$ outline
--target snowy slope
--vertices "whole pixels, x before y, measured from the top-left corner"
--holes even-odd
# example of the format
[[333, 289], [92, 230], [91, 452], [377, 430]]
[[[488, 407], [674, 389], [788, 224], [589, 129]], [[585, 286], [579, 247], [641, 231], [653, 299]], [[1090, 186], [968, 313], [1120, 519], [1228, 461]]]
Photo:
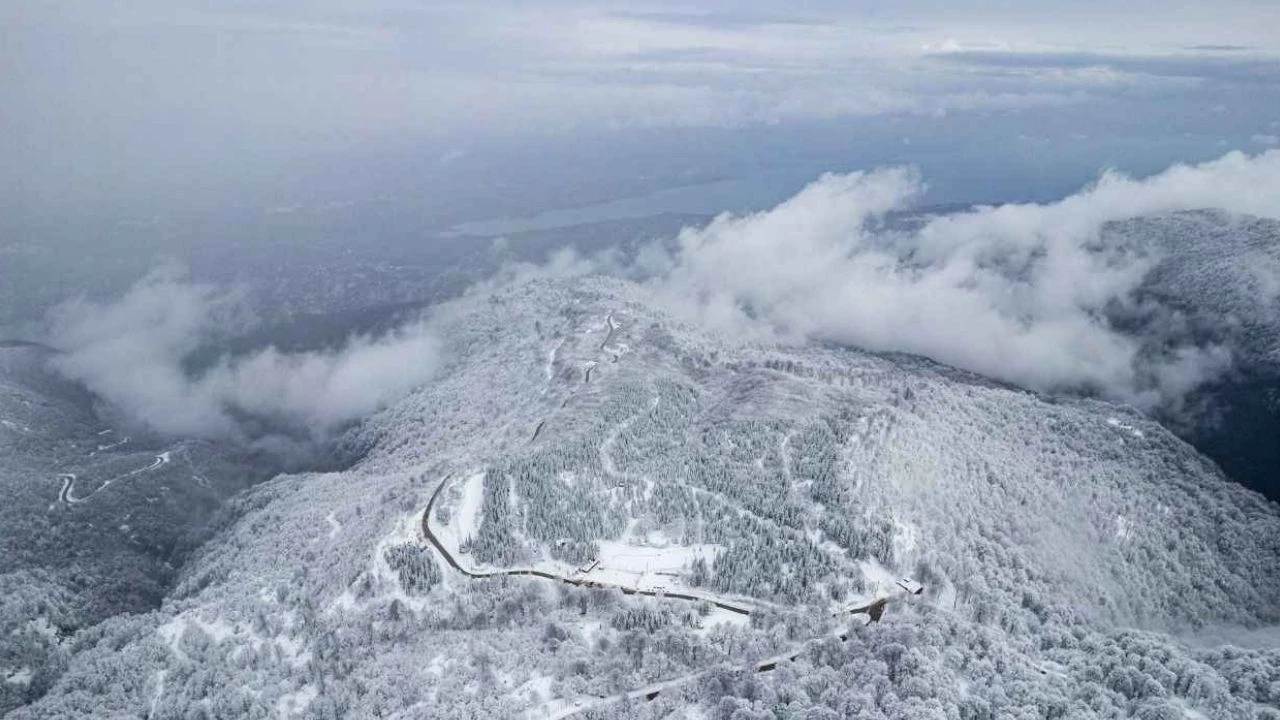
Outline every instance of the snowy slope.
[[1198, 211], [1143, 218], [1116, 224], [1108, 231], [1121, 242], [1141, 248], [1152, 255], [1154, 264], [1141, 289], [1142, 297], [1179, 310], [1173, 323], [1167, 318], [1143, 329], [1164, 341], [1191, 339], [1200, 344], [1218, 346], [1231, 362], [1231, 370], [1188, 395], [1184, 407], [1167, 414], [1166, 421], [1180, 435], [1216, 461], [1234, 479], [1273, 498], [1280, 497], [1280, 482], [1275, 469], [1280, 466], [1280, 221], [1208, 211]]
[[260, 476], [239, 453], [207, 442], [161, 442], [110, 424], [97, 415], [85, 390], [52, 374], [45, 363], [53, 351], [40, 345], [0, 343], [0, 518], [0, 698], [0, 713], [41, 695], [62, 670], [72, 634], [120, 613], [145, 612], [158, 605], [190, 547], [200, 543], [221, 502]]
[[1145, 291], [1182, 308], [1194, 323], [1204, 323], [1200, 331], [1214, 333], [1221, 339], [1229, 339], [1242, 360], [1251, 365], [1263, 363], [1280, 366], [1280, 221], [1211, 211], [1200, 211], [1141, 218], [1113, 225], [1108, 231], [1153, 252], [1157, 263], [1144, 282]]
[[[642, 289], [615, 279], [532, 280], [441, 307], [436, 320], [451, 357], [439, 379], [361, 425], [346, 442], [372, 450], [349, 472], [278, 477], [237, 500], [238, 521], [199, 552], [160, 611], [114, 619], [78, 636], [69, 667], [46, 696], [14, 717], [90, 717], [116, 713], [154, 717], [245, 716], [541, 717], [586, 708], [597, 716], [730, 716], [737, 710], [823, 717], [1264, 717], [1280, 698], [1280, 650], [1221, 649], [1211, 642], [1221, 632], [1266, 639], [1280, 622], [1280, 508], [1232, 483], [1194, 450], [1136, 412], [1098, 402], [1053, 402], [909, 357], [883, 357], [847, 350], [747, 345], [677, 324], [651, 306]], [[441, 489], [427, 523], [465, 571], [531, 569], [600, 585], [592, 588], [529, 575], [476, 579], [454, 569], [423, 534], [423, 512]], [[740, 603], [753, 609], [745, 621], [674, 596], [682, 593]], [[890, 597], [882, 623], [838, 610]], [[924, 594], [909, 597], [893, 584], [904, 576], [924, 584]], [[623, 591], [658, 587], [674, 597], [644, 597]]]

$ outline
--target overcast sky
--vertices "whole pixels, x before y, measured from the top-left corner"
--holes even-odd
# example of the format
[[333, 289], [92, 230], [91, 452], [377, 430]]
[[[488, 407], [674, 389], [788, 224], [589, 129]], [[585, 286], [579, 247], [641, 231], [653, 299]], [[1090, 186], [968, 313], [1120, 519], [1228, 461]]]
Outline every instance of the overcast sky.
[[[837, 171], [867, 161], [951, 162], [959, 179], [1011, 164], [1008, 172], [1028, 174], [1013, 155], [1074, 158], [1060, 173], [1067, 184], [1103, 165], [1132, 163], [1149, 172], [1178, 159], [1199, 160], [1232, 148], [1259, 150], [1280, 140], [1280, 13], [1274, 0], [1122, 2], [1085, 1], [731, 2], [552, 2], [264, 1], [140, 0], [129, 2], [19, 0], [0, 7], [0, 116], [2, 135], [4, 210], [26, 211], [94, 198], [103, 204], [176, 187], [194, 193], [218, 182], [269, 185], [278, 169], [337, 153], [345, 164], [392, 149], [422, 154], [441, 167], [484, 155], [490, 168], [501, 168], [502, 147], [545, 148], [549, 158], [580, 140], [672, 157], [656, 174], [732, 172], [731, 150], [681, 168], [682, 150], [663, 135], [678, 128], [684, 138], [741, 134], [779, 157], [814, 155], [805, 138], [829, 138], [841, 151], [821, 148]], [[1115, 151], [1106, 140], [1119, 135], [1144, 140]], [[976, 152], [974, 142], [1001, 146]]]

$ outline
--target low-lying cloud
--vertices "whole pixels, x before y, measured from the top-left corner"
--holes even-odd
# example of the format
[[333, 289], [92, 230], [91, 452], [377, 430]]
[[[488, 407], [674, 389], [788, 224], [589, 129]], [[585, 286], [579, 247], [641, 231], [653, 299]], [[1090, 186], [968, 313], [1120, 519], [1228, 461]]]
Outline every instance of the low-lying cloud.
[[[824, 176], [773, 209], [743, 216], [723, 214], [704, 226], [683, 229], [674, 246], [650, 245], [629, 262], [613, 253], [587, 260], [565, 251], [544, 266], [510, 265], [476, 291], [539, 276], [569, 277], [595, 272], [643, 276], [656, 301], [675, 314], [724, 333], [792, 342], [838, 342], [877, 351], [903, 351], [1036, 390], [1092, 392], [1146, 409], [1177, 410], [1188, 393], [1232, 368], [1231, 349], [1189, 331], [1185, 316], [1141, 290], [1151, 271], [1162, 259], [1161, 246], [1105, 229], [1114, 221], [1186, 210], [1213, 209], [1280, 219], [1280, 150], [1253, 156], [1234, 153], [1201, 165], [1180, 165], [1141, 180], [1110, 172], [1074, 195], [1050, 204], [1010, 204], [926, 217], [901, 215], [923, 193], [924, 180], [909, 167]], [[395, 401], [431, 378], [440, 365], [440, 344], [424, 321], [410, 323], [383, 337], [355, 336], [335, 350], [287, 353], [271, 348], [219, 360], [201, 371], [191, 372], [183, 361], [235, 323], [244, 306], [235, 295], [158, 271], [113, 303], [74, 301], [54, 313], [52, 341], [64, 351], [55, 364], [135, 421], [166, 435], [227, 438], [266, 446], [283, 438], [316, 440]], [[1256, 273], [1258, 302], [1241, 311], [1274, 313], [1278, 283], [1269, 266], [1241, 267], [1242, 279]]]
[[[725, 332], [764, 334], [794, 341], [835, 341], [878, 351], [905, 351], [1040, 391], [1087, 390], [1149, 409], [1175, 407], [1187, 392], [1224, 371], [1232, 362], [1229, 350], [1162, 334], [1161, 329], [1180, 326], [1176, 310], [1153, 305], [1136, 292], [1158, 259], [1157, 250], [1104, 232], [1108, 222], [1178, 211], [1210, 208], [1274, 218], [1280, 215], [1280, 151], [1251, 157], [1236, 152], [1202, 165], [1179, 165], [1144, 180], [1109, 172], [1078, 193], [1051, 204], [1011, 204], [937, 216], [915, 226], [887, 221], [890, 212], [905, 209], [923, 192], [923, 180], [912, 169], [896, 168], [822, 177], [772, 210], [744, 216], [722, 215], [704, 227], [685, 228], [652, 285], [662, 302], [679, 314]], [[1140, 330], [1121, 326], [1121, 317], [1144, 317]]]
[[116, 302], [98, 303], [80, 300], [62, 305], [53, 314], [52, 340], [64, 352], [53, 361], [62, 373], [81, 382], [126, 417], [164, 435], [229, 439], [269, 447], [273, 444], [319, 441], [336, 429], [384, 407], [430, 379], [439, 365], [440, 345], [423, 321], [412, 323], [382, 337], [354, 336], [336, 350], [286, 353], [271, 347], [234, 358], [224, 358], [196, 374], [188, 371], [183, 359], [232, 325], [244, 307], [236, 295], [210, 286], [184, 282], [172, 272], [161, 271], [144, 278]]

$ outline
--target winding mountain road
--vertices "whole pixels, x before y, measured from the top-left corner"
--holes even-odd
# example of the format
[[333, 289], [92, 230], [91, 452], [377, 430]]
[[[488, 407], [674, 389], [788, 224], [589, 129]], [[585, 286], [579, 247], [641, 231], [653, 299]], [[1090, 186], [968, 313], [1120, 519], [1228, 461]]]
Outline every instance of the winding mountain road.
[[[540, 578], [586, 588], [601, 587], [616, 588], [626, 595], [638, 595], [694, 602], [704, 602], [726, 611], [743, 616], [753, 615], [753, 608], [712, 597], [659, 590], [647, 590], [605, 581], [571, 577], [532, 568], [476, 571], [465, 568], [431, 529], [431, 514], [452, 476], [446, 475], [434, 491], [423, 512], [421, 523], [423, 536], [451, 568], [468, 578], [483, 579], [503, 576]], [[566, 717], [614, 703], [632, 700], [652, 701], [665, 691], [684, 685], [706, 675], [709, 669], [692, 673], [610, 696], [581, 699], [566, 707], [562, 705], [557, 711], [543, 706], [542, 715], [558, 718]], [[754, 662], [750, 667], [754, 673], [771, 672], [783, 663], [794, 661], [829, 636], [823, 636], [802, 642], [782, 654]], [[880, 620], [891, 598], [880, 597], [859, 605], [841, 609], [830, 614], [835, 617], [849, 615], [866, 614], [872, 623]], [[598, 350], [605, 351], [618, 329], [611, 312], [606, 319], [610, 331]], [[608, 439], [601, 449], [601, 458], [607, 474], [617, 475], [607, 451]], [[781, 450], [789, 477], [790, 471], [787, 441], [784, 437]], [[593, 362], [586, 367], [583, 385], [589, 384], [597, 363]], [[535, 427], [530, 442], [538, 438], [548, 421], [544, 418]], [[853, 629], [849, 628], [833, 636], [844, 642], [853, 636]], [[624, 421], [618, 432], [634, 421], [634, 417]], [[558, 344], [552, 352], [549, 364], [553, 363]], [[565, 398], [562, 409], [570, 399]]]
[[[572, 705], [548, 712], [544, 706], [541, 714], [551, 718], [564, 718], [615, 703], [638, 700], [651, 701], [656, 699], [665, 691], [686, 685], [703, 677], [709, 673], [709, 669], [646, 685], [639, 688], [608, 696], [581, 700]], [[755, 662], [749, 666], [755, 674], [771, 672], [784, 662], [793, 662], [828, 637], [823, 636], [805, 641], [785, 653]], [[853, 636], [853, 630], [849, 629], [832, 636], [844, 643]]]
[[62, 485], [58, 493], [58, 500], [69, 505], [76, 504], [84, 501], [107, 488], [116, 481], [135, 476], [142, 473], [155, 470], [171, 461], [171, 454], [168, 450], [154, 456], [153, 462], [149, 465], [117, 476], [102, 482], [98, 487], [83, 497], [75, 497], [73, 493], [77, 475], [73, 473], [63, 473], [56, 476], [62, 480]]
[[422, 516], [422, 528], [424, 537], [454, 570], [469, 578], [480, 579], [505, 576], [524, 577], [536, 577], [582, 587], [612, 587], [620, 590], [627, 595], [639, 595], [696, 602], [706, 602], [721, 609], [737, 614], [747, 616], [753, 612], [750, 608], [715, 598], [683, 593], [641, 589], [603, 581], [569, 577], [531, 568], [523, 569], [512, 569], [476, 572], [463, 567], [433, 532], [430, 526], [431, 513], [450, 478], [446, 477], [435, 490]]
[[605, 339], [601, 344], [599, 349], [603, 352], [612, 340], [618, 328], [613, 319], [613, 315], [611, 312], [607, 317], [607, 322], [609, 329], [609, 331]]

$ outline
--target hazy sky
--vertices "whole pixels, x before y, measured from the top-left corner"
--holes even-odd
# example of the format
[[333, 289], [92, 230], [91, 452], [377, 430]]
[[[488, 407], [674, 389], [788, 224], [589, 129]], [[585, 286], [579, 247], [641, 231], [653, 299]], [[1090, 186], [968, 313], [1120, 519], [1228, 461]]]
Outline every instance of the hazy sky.
[[[627, 158], [649, 154], [670, 160], [648, 170], [669, 178], [735, 172], [742, 145], [723, 139], [740, 135], [771, 159], [793, 157], [841, 171], [869, 161], [951, 162], [958, 179], [1004, 169], [1031, 177], [1022, 156], [1074, 159], [1054, 173], [1088, 176], [1105, 164], [1135, 164], [1150, 172], [1176, 159], [1202, 159], [1231, 148], [1257, 150], [1280, 141], [1280, 14], [1274, 0], [1203, 2], [976, 2], [703, 2], [698, 4], [650, 2], [409, 2], [404, 0], [223, 2], [186, 0], [114, 2], [20, 0], [0, 8], [0, 150], [5, 158], [0, 209], [28, 211], [84, 202], [133, 202], [149, 193], [198, 194], [219, 186], [270, 187], [285, 167], [344, 176], [348, 164], [397, 184], [383, 153], [428, 159], [424, 173], [483, 161], [488, 173], [500, 175], [511, 146], [539, 165], [578, 143], [594, 143], [589, 160], [624, 178]], [[715, 137], [723, 150], [685, 158]], [[1124, 135], [1121, 150], [1107, 140]]]

